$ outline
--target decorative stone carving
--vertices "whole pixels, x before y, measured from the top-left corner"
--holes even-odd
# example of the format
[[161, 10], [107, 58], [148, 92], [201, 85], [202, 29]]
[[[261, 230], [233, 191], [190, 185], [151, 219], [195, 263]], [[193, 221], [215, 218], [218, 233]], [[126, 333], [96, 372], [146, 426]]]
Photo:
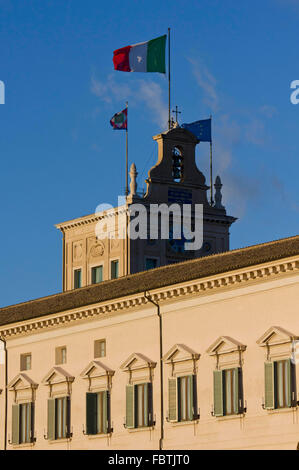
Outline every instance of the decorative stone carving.
[[130, 179], [131, 177], [130, 186], [130, 195], [134, 196], [135, 194], [136, 196], [137, 188], [137, 177], [138, 173], [137, 172], [135, 163], [132, 163], [132, 164], [130, 168]]
[[224, 209], [224, 207], [222, 204], [222, 196], [221, 189], [223, 185], [222, 186], [221, 180], [219, 176], [216, 177], [214, 188], [215, 186], [215, 205], [214, 207], [218, 209]]
[[82, 258], [83, 250], [82, 246], [82, 242], [74, 242], [73, 245], [73, 261], [76, 261], [81, 259]]
[[104, 250], [105, 248], [103, 243], [101, 242], [99, 242], [97, 243], [91, 247], [90, 252], [90, 256], [93, 257], [100, 257], [104, 254]]

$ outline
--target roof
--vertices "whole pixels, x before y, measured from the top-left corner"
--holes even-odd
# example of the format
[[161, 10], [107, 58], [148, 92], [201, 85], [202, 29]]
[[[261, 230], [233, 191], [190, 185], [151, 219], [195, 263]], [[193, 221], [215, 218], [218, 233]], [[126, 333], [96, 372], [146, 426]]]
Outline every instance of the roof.
[[172, 264], [151, 270], [103, 282], [99, 284], [85, 287], [6, 307], [0, 309], [0, 326], [23, 321], [93, 304], [165, 287], [230, 271], [268, 262], [299, 255], [299, 235], [292, 237], [217, 254], [179, 263]]

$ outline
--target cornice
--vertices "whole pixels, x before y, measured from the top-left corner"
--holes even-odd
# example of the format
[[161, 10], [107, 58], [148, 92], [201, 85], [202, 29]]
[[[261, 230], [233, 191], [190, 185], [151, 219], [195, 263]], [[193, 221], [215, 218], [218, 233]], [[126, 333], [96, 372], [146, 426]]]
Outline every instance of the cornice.
[[[242, 269], [232, 272], [228, 272], [211, 277], [181, 283], [184, 285], [173, 285], [158, 289], [151, 293], [151, 299], [160, 304], [169, 300], [188, 296], [212, 294], [230, 288], [243, 287], [260, 281], [275, 280], [283, 275], [287, 275], [299, 272], [299, 256], [286, 259]], [[96, 305], [69, 311], [64, 311], [60, 313], [32, 319], [20, 324], [21, 322], [6, 325], [0, 329], [0, 336], [6, 338], [10, 338], [39, 331], [43, 329], [54, 328], [67, 325], [76, 322], [99, 318], [101, 317], [106, 318], [108, 315], [137, 308], [150, 302], [144, 295], [144, 293], [138, 293], [121, 299], [116, 299]]]
[[75, 227], [80, 227], [86, 225], [92, 224], [101, 220], [105, 218], [110, 218], [114, 217], [119, 214], [122, 214], [126, 212], [126, 206], [117, 206], [119, 207], [112, 208], [107, 211], [104, 211], [100, 213], [97, 213], [85, 216], [58, 224], [55, 224], [55, 227], [63, 232], [67, 230], [71, 229]]

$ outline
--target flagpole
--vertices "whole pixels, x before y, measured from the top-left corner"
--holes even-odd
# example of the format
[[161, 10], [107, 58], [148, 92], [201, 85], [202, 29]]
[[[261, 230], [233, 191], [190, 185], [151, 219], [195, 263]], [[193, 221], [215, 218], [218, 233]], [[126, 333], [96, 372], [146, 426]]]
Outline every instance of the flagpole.
[[[210, 205], [212, 206], [214, 201], [213, 200], [213, 179], [212, 162], [212, 137], [211, 135], [210, 148], [210, 194]], [[210, 115], [211, 123], [211, 129], [212, 127], [212, 115]]]
[[[126, 200], [129, 193], [128, 186], [128, 101], [126, 101], [127, 116], [126, 137], [126, 183], [125, 192]], [[130, 274], [129, 273], [129, 255], [128, 250], [129, 252], [128, 235], [128, 217], [127, 204], [126, 207], [126, 256], [126, 275]]]
[[171, 83], [170, 64], [170, 28], [168, 28], [168, 127], [170, 130], [171, 126]]
[[125, 196], [128, 196], [129, 193], [128, 188], [128, 100], [126, 103], [127, 114], [127, 118], [126, 135], [126, 169], [125, 167], [126, 175], [126, 179], [125, 192]]

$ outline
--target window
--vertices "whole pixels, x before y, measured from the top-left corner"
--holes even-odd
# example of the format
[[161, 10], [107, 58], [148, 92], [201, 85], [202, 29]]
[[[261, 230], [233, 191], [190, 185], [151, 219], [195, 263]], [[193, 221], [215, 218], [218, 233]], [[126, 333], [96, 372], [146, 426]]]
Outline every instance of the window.
[[111, 261], [111, 279], [115, 279], [118, 278], [119, 274], [119, 262], [118, 260], [115, 260]]
[[126, 386], [126, 428], [133, 428], [153, 426], [152, 387], [152, 383], [148, 382], [148, 383], [137, 384], [133, 385], [131, 384]]
[[81, 269], [77, 269], [75, 270], [74, 271], [74, 288], [80, 288], [82, 285], [82, 271]]
[[30, 370], [31, 368], [31, 353], [27, 353], [25, 354], [21, 354], [20, 359], [20, 370], [22, 371], [26, 370]]
[[158, 265], [158, 260], [155, 258], [146, 258], [146, 267], [145, 265], [146, 270], [148, 270], [156, 268]]
[[13, 405], [12, 410], [12, 443], [17, 444], [28, 443], [33, 441], [33, 420], [34, 422], [33, 413], [33, 405], [32, 401], [27, 403], [17, 404]]
[[104, 357], [106, 356], [106, 340], [102, 339], [104, 340], [96, 340], [94, 343], [94, 356], [95, 358]]
[[280, 360], [265, 363], [265, 408], [268, 409], [293, 407], [297, 405], [296, 398], [296, 390], [295, 367], [290, 358], [285, 360]]
[[51, 440], [66, 438], [70, 437], [70, 398], [66, 396], [65, 397], [53, 398], [48, 399], [48, 439]]
[[25, 403], [20, 405], [20, 443], [24, 443], [32, 441], [31, 440], [31, 403]]
[[242, 369], [239, 367], [223, 370], [214, 370], [214, 416], [223, 416], [227, 415], [240, 414], [244, 412], [243, 397], [242, 374]]
[[67, 350], [66, 346], [62, 346], [55, 349], [55, 365], [64, 364], [67, 362]]
[[168, 415], [168, 419], [173, 422], [180, 421], [190, 421], [198, 419], [197, 404], [196, 376], [194, 375], [185, 376], [176, 378], [169, 378], [168, 395], [169, 404]]
[[102, 266], [93, 267], [91, 270], [91, 278], [92, 284], [96, 284], [97, 283], [102, 282], [103, 278], [103, 266], [101, 265]]
[[148, 384], [139, 384], [135, 386], [136, 398], [136, 410], [137, 414], [136, 419], [136, 423], [137, 427], [143, 427], [148, 425], [148, 419], [147, 415], [148, 411], [148, 399], [147, 394], [148, 388]]
[[181, 151], [178, 147], [174, 147], [172, 151], [172, 173], [173, 179], [175, 182], [179, 182], [183, 181], [184, 166], [183, 163], [183, 156]]
[[110, 419], [110, 393], [106, 391], [95, 393], [86, 393], [86, 432], [88, 435], [99, 434], [105, 434], [111, 432]]

